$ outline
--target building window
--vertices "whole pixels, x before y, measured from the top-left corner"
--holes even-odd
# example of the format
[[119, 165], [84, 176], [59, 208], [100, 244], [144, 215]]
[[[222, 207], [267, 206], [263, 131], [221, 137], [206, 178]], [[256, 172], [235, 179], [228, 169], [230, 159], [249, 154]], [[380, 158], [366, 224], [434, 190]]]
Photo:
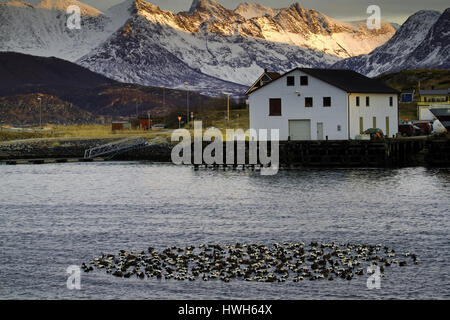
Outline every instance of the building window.
[[377, 128], [377, 118], [375, 117], [373, 117], [373, 128]]
[[281, 99], [277, 98], [278, 99], [270, 99], [269, 102], [269, 116], [281, 116]]
[[311, 97], [306, 97], [305, 100], [305, 107], [313, 107], [313, 98]]
[[363, 134], [364, 132], [364, 124], [363, 117], [360, 117], [360, 134]]
[[360, 105], [360, 98], [358, 95], [356, 98], [356, 106], [359, 107]]
[[366, 106], [369, 107], [370, 105], [370, 97], [367, 96], [366, 99]]
[[308, 86], [308, 76], [301, 76], [300, 78], [301, 86]]
[[331, 107], [331, 97], [324, 97], [323, 100], [323, 106], [326, 107]]
[[393, 105], [393, 97], [390, 97], [389, 100], [389, 106], [392, 107]]
[[287, 86], [295, 86], [295, 77], [293, 76], [288, 76], [287, 79]]

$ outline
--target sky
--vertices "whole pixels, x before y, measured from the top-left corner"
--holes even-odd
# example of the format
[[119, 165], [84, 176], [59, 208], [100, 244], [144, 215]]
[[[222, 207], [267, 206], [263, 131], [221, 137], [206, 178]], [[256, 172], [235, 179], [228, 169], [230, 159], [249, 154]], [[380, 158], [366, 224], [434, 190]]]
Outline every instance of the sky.
[[[254, 2], [274, 8], [281, 8], [290, 6], [292, 3], [299, 2], [301, 6], [310, 9], [315, 9], [333, 18], [347, 21], [364, 20], [369, 16], [366, 12], [368, 5], [378, 5], [381, 9], [382, 19], [386, 21], [393, 22], [401, 24], [411, 15], [417, 11], [426, 9], [442, 11], [450, 6], [449, 0], [297, 0], [247, 0], [248, 2]], [[159, 6], [162, 10], [168, 10], [176, 12], [189, 10], [192, 0], [149, 0], [147, 1]], [[93, 6], [102, 11], [113, 5], [123, 2], [125, 0], [78, 0]], [[245, 0], [216, 0], [229, 9], [235, 9], [241, 2], [245, 2]], [[35, 4], [40, 0], [23, 0], [27, 2]]]

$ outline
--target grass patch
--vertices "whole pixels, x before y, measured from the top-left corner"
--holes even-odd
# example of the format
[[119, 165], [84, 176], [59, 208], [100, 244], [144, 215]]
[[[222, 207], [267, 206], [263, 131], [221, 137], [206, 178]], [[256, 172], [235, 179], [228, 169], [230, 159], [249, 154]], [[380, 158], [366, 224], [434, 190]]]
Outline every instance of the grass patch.
[[410, 120], [417, 120], [417, 105], [414, 101], [413, 103], [399, 103], [399, 120], [409, 119]]
[[[89, 125], [54, 125], [56, 126], [47, 125], [46, 130], [22, 130], [0, 129], [0, 141], [24, 140], [57, 138], [57, 140], [70, 138], [89, 139], [121, 139], [131, 137], [142, 137], [148, 140], [158, 139], [162, 141], [170, 141], [171, 134], [174, 129], [155, 129], [150, 131], [136, 130], [126, 130], [113, 132], [110, 125], [93, 124]], [[230, 111], [230, 121], [226, 121], [226, 111], [222, 110], [209, 110], [195, 114], [195, 120], [199, 120], [203, 121], [203, 129], [205, 130], [209, 127], [215, 127], [225, 132], [226, 128], [235, 129], [242, 129], [247, 130], [249, 127], [249, 113], [247, 109], [236, 109]]]

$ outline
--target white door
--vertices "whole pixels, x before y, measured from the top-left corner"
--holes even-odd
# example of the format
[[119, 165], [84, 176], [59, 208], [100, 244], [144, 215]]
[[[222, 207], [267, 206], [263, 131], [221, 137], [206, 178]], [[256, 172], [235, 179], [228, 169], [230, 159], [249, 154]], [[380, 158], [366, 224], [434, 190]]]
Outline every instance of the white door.
[[317, 123], [317, 140], [322, 140], [324, 139], [323, 124], [324, 123]]
[[309, 120], [289, 120], [289, 135], [291, 140], [311, 140], [311, 121]]

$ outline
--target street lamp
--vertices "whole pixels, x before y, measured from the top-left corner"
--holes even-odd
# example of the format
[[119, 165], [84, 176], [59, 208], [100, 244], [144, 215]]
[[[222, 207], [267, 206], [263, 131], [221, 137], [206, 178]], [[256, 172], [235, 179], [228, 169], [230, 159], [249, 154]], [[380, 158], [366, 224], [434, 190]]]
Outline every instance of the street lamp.
[[40, 114], [39, 121], [40, 129], [42, 129], [42, 105], [41, 101], [42, 101], [41, 97], [38, 97], [37, 100], [39, 102], [39, 106]]
[[180, 116], [178, 116], [179, 128], [180, 130], [181, 128], [181, 123], [182, 117]]
[[186, 87], [186, 94], [187, 108], [187, 112], [186, 116], [188, 127], [188, 129], [190, 125], [189, 118], [189, 94], [188, 87], [189, 83], [187, 82], [184, 83], [184, 84]]

